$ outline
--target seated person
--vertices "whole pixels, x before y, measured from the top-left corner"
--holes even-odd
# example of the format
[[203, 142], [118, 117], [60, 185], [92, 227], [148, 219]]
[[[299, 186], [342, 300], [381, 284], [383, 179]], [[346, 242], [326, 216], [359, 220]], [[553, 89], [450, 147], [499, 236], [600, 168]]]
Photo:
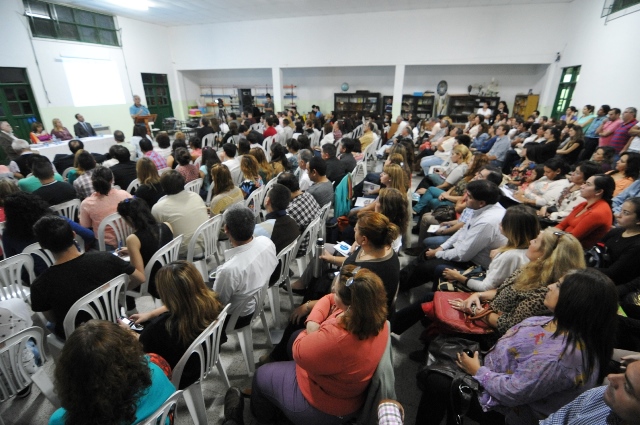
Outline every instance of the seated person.
[[89, 153], [83, 150], [82, 149], [77, 156], [78, 169], [82, 169], [83, 171], [73, 182], [73, 186], [79, 198], [82, 200], [89, 196], [94, 192], [91, 180], [92, 175], [96, 167], [96, 163], [94, 157]]
[[275, 420], [281, 413], [294, 423], [340, 423], [357, 418], [364, 403], [370, 381], [379, 364], [388, 343], [389, 329], [385, 323], [387, 311], [382, 281], [374, 272], [354, 266], [346, 266], [337, 279], [332, 292], [317, 302], [306, 321], [306, 329], [296, 335], [292, 349], [292, 361], [270, 363], [257, 369], [253, 381], [251, 399], [251, 410], [254, 417], [267, 421]]
[[73, 137], [67, 128], [62, 124], [60, 119], [54, 118], [52, 122], [53, 127], [51, 133], [53, 140], [57, 139], [62, 141], [69, 140], [73, 139]]
[[53, 166], [47, 157], [38, 155], [33, 159], [31, 168], [34, 176], [40, 181], [41, 187], [34, 191], [33, 194], [40, 197], [50, 205], [57, 205], [77, 198], [76, 192], [73, 186], [66, 182], [62, 182], [55, 180]]
[[[251, 155], [243, 155], [240, 161], [240, 168], [243, 176], [243, 180], [240, 188], [243, 192], [244, 199], [248, 199], [249, 195], [264, 184], [259, 172], [259, 164], [255, 157]], [[251, 204], [250, 207], [259, 209], [261, 207]]]
[[341, 146], [341, 154], [339, 159], [344, 167], [345, 173], [349, 173], [353, 171], [357, 164], [356, 160], [352, 152], [354, 151], [355, 143], [354, 139], [347, 138], [343, 138]]
[[[290, 173], [283, 173], [278, 178], [277, 182], [290, 190], [291, 194], [291, 199], [286, 209], [288, 215], [296, 221], [301, 235], [305, 231], [310, 223], [317, 217], [320, 207], [313, 196], [307, 192], [303, 192], [300, 187], [297, 177]], [[299, 252], [299, 256], [305, 255], [309, 243], [310, 235], [308, 235], [300, 245]]]
[[77, 122], [74, 126], [74, 132], [77, 138], [95, 137], [96, 133], [90, 123], [86, 122], [82, 114], [77, 113], [75, 116]]
[[155, 355], [145, 356], [132, 331], [123, 329], [112, 323], [105, 321], [91, 320], [77, 328], [65, 343], [60, 358], [56, 360], [55, 376], [56, 388], [62, 407], [55, 411], [49, 421], [49, 425], [60, 425], [80, 423], [102, 423], [132, 424], [141, 422], [156, 411], [174, 392], [175, 388], [165, 374], [168, 366], [165, 360]]
[[313, 183], [309, 188], [307, 192], [313, 196], [321, 207], [329, 203], [333, 202], [334, 192], [334, 188], [332, 182], [326, 177], [327, 167], [326, 162], [322, 159], [314, 156], [308, 163], [308, 172], [309, 178]]
[[[235, 329], [243, 327], [249, 324], [256, 307], [253, 301], [243, 304], [247, 299], [252, 297], [258, 290], [266, 284], [277, 265], [275, 244], [268, 238], [263, 236], [254, 237], [255, 217], [252, 211], [243, 205], [236, 204], [229, 207], [224, 213], [224, 231], [228, 236], [232, 248], [225, 251], [225, 261], [217, 270], [216, 279], [213, 287], [223, 305], [231, 304], [227, 320], [233, 315], [236, 310], [241, 309]], [[227, 340], [224, 333], [221, 338], [221, 344]]]
[[[160, 181], [161, 186], [166, 195], [155, 204], [152, 209], [152, 214], [158, 223], [168, 223], [175, 235], [183, 235], [183, 240], [180, 246], [179, 254], [182, 259], [186, 257], [189, 244], [194, 233], [200, 225], [207, 221], [209, 217], [205, 203], [198, 194], [184, 189], [185, 183], [184, 177], [175, 170], [170, 170], [162, 174]], [[203, 244], [199, 241], [196, 245], [194, 255], [198, 256], [202, 255], [203, 249]]]
[[137, 178], [141, 185], [135, 190], [135, 196], [145, 201], [150, 209], [165, 195], [165, 193], [160, 183], [160, 177], [157, 168], [150, 158], [146, 157], [143, 157], [136, 162], [136, 166]]
[[569, 185], [569, 181], [564, 177], [569, 168], [562, 159], [556, 158], [552, 158], [544, 163], [544, 176], [532, 183], [525, 189], [520, 189], [513, 193], [513, 197], [518, 201], [526, 205], [530, 205], [539, 208], [546, 206], [554, 206], [563, 190]]
[[342, 180], [342, 179], [346, 174], [344, 164], [339, 161], [336, 156], [336, 147], [332, 144], [326, 144], [322, 146], [322, 158], [325, 162], [326, 166], [326, 177], [333, 183], [334, 189]]
[[[81, 140], [73, 139], [68, 142], [69, 151], [70, 150], [72, 154], [56, 154], [53, 160], [53, 164], [55, 167], [57, 172], [61, 174], [68, 168], [74, 167], [75, 156], [78, 151], [84, 148], [84, 144]], [[100, 163], [104, 162], [106, 158], [105, 155], [96, 153], [91, 153], [96, 163]]]
[[33, 155], [37, 155], [38, 153], [32, 151], [30, 147], [31, 146], [27, 141], [20, 139], [14, 139], [10, 146], [18, 156], [15, 160], [9, 163], [9, 168], [13, 175], [14, 178], [21, 179], [27, 176], [31, 173], [31, 163], [34, 157]]
[[31, 126], [31, 130], [30, 137], [31, 143], [42, 143], [51, 141], [52, 136], [44, 130], [43, 124], [39, 122], [34, 122]]
[[640, 252], [640, 197], [630, 198], [624, 202], [619, 213], [616, 214], [617, 223], [617, 227], [610, 230], [602, 239], [608, 255], [608, 261], [604, 264], [600, 266], [599, 270], [613, 280], [616, 285], [622, 285], [640, 276], [640, 262], [637, 261], [637, 253]]
[[585, 201], [575, 207], [571, 213], [561, 222], [556, 227], [556, 228], [570, 233], [578, 239], [585, 250], [590, 249], [608, 232], [611, 227], [613, 219], [610, 204], [612, 195], [615, 185], [611, 177], [603, 174], [598, 174], [589, 178], [581, 188], [580, 192]]
[[139, 145], [141, 152], [140, 158], [146, 157], [152, 160], [158, 170], [162, 169], [167, 168], [167, 164], [166, 159], [161, 153], [155, 150], [151, 141], [145, 138], [140, 141]]
[[[141, 313], [133, 314], [129, 319], [138, 324], [144, 324], [144, 329], [138, 336], [144, 352], [160, 355], [168, 362], [171, 368], [175, 368], [183, 355], [196, 338], [212, 323], [216, 320], [223, 307], [215, 293], [205, 285], [202, 276], [192, 263], [184, 261], [175, 261], [159, 269], [156, 275], [156, 287], [163, 305], [147, 313]], [[179, 385], [179, 389], [183, 389], [200, 379], [200, 363], [198, 355], [192, 355], [186, 363]], [[120, 322], [120, 326], [126, 329], [128, 325]], [[185, 292], [190, 296], [182, 296]]]
[[192, 160], [188, 150], [185, 148], [177, 148], [174, 154], [177, 161], [179, 165], [175, 169], [175, 171], [179, 172], [185, 180], [185, 184], [190, 182], [204, 177], [204, 173], [199, 170], [198, 166], [191, 163]]
[[118, 145], [112, 146], [115, 158], [118, 162], [117, 164], [110, 166], [112, 172], [114, 177], [114, 184], [118, 186], [123, 190], [127, 190], [130, 183], [137, 178], [136, 167], [136, 162], [131, 160], [130, 159], [130, 153], [124, 146]]
[[[553, 317], [545, 316], [530, 317], [510, 328], [506, 333], [486, 355], [482, 366], [478, 351], [471, 357], [465, 353], [458, 353], [458, 367], [477, 381], [480, 387], [476, 397], [472, 397], [470, 410], [466, 415], [481, 423], [502, 423], [499, 413], [505, 416], [506, 423], [536, 423], [579, 395], [602, 381], [607, 373], [607, 366], [613, 352], [615, 335], [611, 330], [616, 324], [617, 301], [614, 285], [606, 276], [591, 270], [572, 271], [557, 282], [549, 284], [544, 299], [544, 306], [553, 313]], [[452, 378], [433, 372], [427, 376], [417, 416], [417, 423], [437, 425], [441, 423], [449, 405]], [[578, 296], [582, 303], [574, 302]]]
[[[117, 206], [120, 201], [133, 197], [123, 189], [117, 189], [113, 187], [113, 175], [110, 169], [99, 165], [94, 171], [91, 178], [94, 191], [91, 195], [83, 200], [80, 207], [79, 216], [79, 221], [81, 226], [93, 229], [94, 234], [98, 237], [98, 229], [103, 219], [112, 214], [117, 212]], [[119, 247], [114, 230], [110, 227], [105, 228], [105, 244], [107, 249], [112, 251]]]
[[634, 182], [640, 175], [640, 154], [631, 152], [623, 152], [616, 164], [616, 169], [607, 172], [606, 174], [611, 176], [614, 180], [615, 184], [615, 188], [613, 196], [617, 196]]
[[506, 244], [506, 238], [500, 234], [498, 225], [501, 221], [505, 213], [505, 209], [498, 202], [500, 195], [500, 189], [493, 183], [486, 180], [479, 180], [468, 183], [467, 188], [467, 209], [473, 210], [472, 215], [467, 224], [452, 237], [437, 248], [427, 250], [400, 271], [400, 290], [407, 290], [431, 281], [436, 282], [443, 269], [453, 267], [464, 270], [474, 264], [488, 268], [490, 261], [490, 251]]
[[[63, 324], [65, 317], [71, 306], [79, 299], [90, 292], [123, 273], [129, 275], [129, 288], [135, 287], [145, 280], [144, 274], [136, 269], [133, 265], [110, 253], [93, 251], [81, 254], [74, 245], [74, 233], [66, 220], [56, 216], [44, 216], [34, 226], [34, 233], [42, 248], [50, 250], [54, 258], [54, 264], [42, 273], [31, 286], [31, 299], [33, 311], [43, 312], [45, 317], [52, 323], [52, 328], [56, 336], [65, 340], [65, 334]], [[83, 315], [79, 315], [78, 319], [82, 319]]]
[[211, 169], [211, 173], [213, 184], [213, 197], [210, 206], [210, 211], [212, 215], [222, 214], [228, 207], [234, 204], [243, 202], [244, 198], [243, 192], [239, 187], [235, 186], [229, 170], [225, 164], [214, 164]]
[[[32, 175], [18, 180], [17, 184], [21, 191], [28, 193], [32, 193], [41, 187], [42, 187], [42, 183], [40, 181], [35, 175]], [[63, 177], [55, 171], [52, 164], [49, 162], [48, 158], [40, 155], [32, 155], [27, 159], [29, 159], [28, 166], [31, 167], [33, 160], [37, 159], [43, 159], [48, 162], [50, 166], [54, 172], [53, 176], [54, 180], [60, 182], [64, 182]]]

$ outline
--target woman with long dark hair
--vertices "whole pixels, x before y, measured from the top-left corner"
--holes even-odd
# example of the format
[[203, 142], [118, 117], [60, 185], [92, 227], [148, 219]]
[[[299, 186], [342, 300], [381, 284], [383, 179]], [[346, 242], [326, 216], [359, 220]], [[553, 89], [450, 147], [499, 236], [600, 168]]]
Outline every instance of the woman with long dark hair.
[[615, 170], [608, 171], [606, 174], [612, 177], [615, 183], [615, 189], [613, 195], [614, 197], [618, 195], [623, 191], [640, 176], [640, 154], [632, 152], [624, 152], [620, 155], [620, 159], [617, 161]]
[[213, 181], [211, 174], [211, 170], [213, 165], [222, 163], [221, 162], [214, 147], [207, 146], [202, 149], [201, 163], [200, 170], [203, 175], [204, 173], [203, 184], [200, 195], [205, 198], [210, 186]]
[[[476, 397], [472, 397], [471, 408], [467, 415], [481, 424], [491, 424], [502, 423], [505, 419], [508, 424], [535, 424], [602, 381], [606, 375], [607, 367], [613, 353], [618, 306], [616, 290], [611, 280], [595, 269], [587, 269], [568, 273], [557, 281], [548, 285], [544, 301], [545, 308], [553, 313], [553, 317], [541, 316], [531, 317], [510, 328], [484, 358], [484, 367], [480, 362], [479, 353], [475, 352], [472, 357], [465, 353], [459, 353], [457, 363], [460, 369], [473, 377], [481, 387]], [[436, 373], [430, 373], [426, 381], [416, 420], [416, 424], [435, 425], [440, 424], [448, 409], [452, 378]], [[504, 419], [492, 411], [505, 415]]]
[[563, 159], [567, 164], [571, 165], [576, 162], [584, 146], [583, 128], [576, 124], [571, 124], [568, 131], [569, 139], [566, 145], [556, 151], [556, 155]]

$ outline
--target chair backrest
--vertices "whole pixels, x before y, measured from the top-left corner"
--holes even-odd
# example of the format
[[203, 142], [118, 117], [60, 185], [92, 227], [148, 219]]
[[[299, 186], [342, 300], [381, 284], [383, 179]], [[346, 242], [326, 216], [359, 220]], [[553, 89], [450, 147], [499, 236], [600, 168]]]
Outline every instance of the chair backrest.
[[315, 147], [319, 145], [321, 134], [320, 130], [314, 129], [312, 134], [309, 139], [310, 139], [310, 145], [311, 147]]
[[27, 349], [27, 342], [33, 339], [36, 345], [40, 350], [43, 362], [46, 360], [43, 343], [44, 331], [41, 327], [30, 327], [19, 332], [7, 338], [0, 342], [0, 370], [2, 373], [2, 379], [0, 379], [0, 402], [3, 402], [16, 395], [19, 391], [24, 389], [32, 382], [31, 375], [25, 368], [22, 355], [23, 350]]
[[352, 172], [352, 186], [356, 186], [358, 184], [363, 181], [366, 175], [365, 162], [363, 161], [359, 161], [356, 165]]
[[264, 128], [264, 126], [260, 123], [255, 123], [250, 126], [251, 129], [262, 133]]
[[212, 181], [209, 186], [209, 190], [208, 188], [205, 204], [208, 206], [210, 206], [213, 195], [214, 186], [214, 182]]
[[128, 275], [122, 274], [95, 289], [76, 301], [71, 307], [67, 313], [64, 319], [63, 325], [66, 337], [69, 337], [76, 327], [76, 318], [81, 311], [90, 315], [92, 319], [96, 319], [108, 321], [115, 323], [120, 316], [119, 307], [119, 302], [121, 293], [129, 280]]
[[203, 179], [202, 178], [198, 178], [186, 184], [185, 183], [184, 189], [188, 191], [195, 192], [193, 193], [199, 194], [200, 189], [203, 183]]
[[247, 305], [253, 301], [255, 304], [255, 308], [251, 318], [251, 323], [257, 317], [264, 308], [265, 299], [268, 289], [268, 281], [270, 277], [269, 275], [262, 286], [252, 294], [246, 298], [239, 304], [237, 306], [233, 306], [234, 310], [229, 319], [226, 325], [226, 330], [227, 334], [232, 333], [235, 329], [238, 318]]
[[101, 222], [98, 228], [98, 243], [100, 251], [106, 251], [105, 236], [105, 231], [107, 227], [111, 227], [113, 230], [118, 244], [123, 244], [128, 236], [133, 233], [133, 228], [129, 225], [126, 222], [119, 213], [114, 213], [104, 218]]
[[268, 163], [271, 159], [271, 147], [274, 142], [275, 136], [269, 136], [264, 139], [264, 140], [263, 144], [266, 156]]
[[59, 215], [67, 218], [74, 221], [78, 210], [82, 202], [78, 199], [73, 199], [66, 202], [51, 206], [51, 209]]
[[127, 192], [131, 193], [139, 187], [141, 183], [140, 182], [137, 178], [133, 180], [132, 180], [130, 184], [128, 186], [126, 190]]
[[220, 337], [231, 304], [227, 304], [219, 314], [216, 320], [207, 327], [193, 342], [185, 352], [179, 361], [173, 369], [172, 382], [177, 389], [179, 387], [182, 374], [189, 358], [194, 354], [198, 355], [200, 362], [200, 376], [197, 380], [204, 380], [218, 361], [219, 355]]
[[172, 394], [156, 411], [140, 422], [138, 422], [138, 425], [162, 425], [167, 422], [167, 418], [171, 412], [176, 410], [178, 401], [182, 398], [183, 394], [183, 390], [178, 390]]
[[326, 224], [330, 211], [331, 203], [327, 203], [327, 204], [323, 206], [320, 210], [318, 214], [320, 218], [318, 237], [322, 236], [322, 237], [326, 242]]
[[260, 188], [254, 190], [244, 201], [244, 205], [252, 210], [256, 219], [260, 214], [263, 196], [262, 196], [265, 190], [265, 186], [261, 186]]
[[2, 240], [2, 235], [4, 231], [5, 226], [5, 222], [0, 222], [0, 250], [2, 250], [2, 255], [4, 255], [4, 246]]
[[199, 168], [202, 164], [202, 156], [198, 156], [193, 162], [194, 165]]
[[204, 136], [202, 140], [202, 146], [203, 148], [207, 146], [214, 146], [215, 142], [215, 133], [211, 133]]
[[145, 276], [145, 282], [140, 287], [140, 293], [144, 295], [148, 293], [148, 287], [152, 270], [155, 264], [158, 263], [162, 266], [174, 261], [178, 260], [179, 250], [184, 236], [182, 234], [177, 236], [171, 241], [162, 247], [158, 249], [145, 266], [144, 272]]
[[268, 182], [263, 186], [263, 192], [261, 193], [261, 197], [259, 201], [259, 205], [261, 209], [262, 208], [266, 197], [274, 184], [277, 183], [277, 176], [275, 176]]
[[69, 167], [65, 169], [64, 168], [62, 175], [62, 177], [66, 182], [67, 178], [67, 177], [70, 171], [74, 169], [74, 167]]
[[161, 176], [163, 173], [172, 169], [171, 167], [166, 167], [158, 170], [158, 174]]
[[43, 260], [47, 267], [51, 267], [55, 261], [52, 253], [48, 250], [41, 247], [39, 243], [36, 242], [27, 246], [23, 249], [22, 253], [26, 254], [35, 255], [39, 257], [39, 258]]
[[219, 214], [206, 221], [197, 228], [193, 234], [188, 246], [187, 257], [187, 261], [192, 262], [194, 261], [194, 256], [196, 244], [201, 241], [204, 248], [204, 259], [206, 260], [212, 255], [217, 252], [217, 244], [220, 231], [222, 224], [223, 218], [222, 214]]
[[378, 136], [374, 136], [374, 138], [372, 142], [366, 147], [364, 153], [363, 151], [364, 156], [364, 160], [372, 159], [376, 159], [376, 151], [378, 147], [378, 140], [381, 138]]
[[317, 237], [321, 219], [318, 215], [307, 227], [304, 231], [299, 237], [294, 251], [294, 259], [300, 256], [299, 252], [303, 242], [307, 237], [309, 240], [309, 245], [308, 243], [306, 254], [310, 253], [313, 250], [315, 250], [315, 243], [311, 243], [311, 241], [314, 241]]
[[22, 269], [26, 268], [31, 283], [35, 280], [34, 267], [34, 262], [31, 255], [22, 253], [5, 259], [0, 262], [0, 300], [12, 298], [19, 298], [27, 302], [29, 301], [29, 294], [22, 285]]
[[299, 237], [284, 248], [278, 253], [277, 258], [278, 264], [281, 265], [280, 269], [280, 273], [278, 279], [275, 283], [276, 286], [285, 281], [285, 279], [289, 276], [289, 272], [292, 259], [295, 258], [294, 254], [297, 253], [298, 241], [302, 239]]

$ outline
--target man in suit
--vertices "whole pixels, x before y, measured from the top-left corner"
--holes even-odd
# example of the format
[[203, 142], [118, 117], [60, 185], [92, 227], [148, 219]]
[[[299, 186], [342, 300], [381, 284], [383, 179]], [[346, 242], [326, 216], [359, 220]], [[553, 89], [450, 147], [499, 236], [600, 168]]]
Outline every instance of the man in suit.
[[[84, 149], [84, 145], [82, 141], [75, 139], [73, 139], [68, 142], [69, 151], [70, 150], [72, 154], [56, 154], [53, 161], [53, 164], [58, 172], [58, 173], [62, 174], [66, 169], [73, 166], [76, 152], [81, 149]], [[106, 158], [105, 155], [96, 153], [91, 153], [97, 163], [101, 163], [104, 162]]]
[[74, 130], [76, 137], [81, 138], [87, 137], [96, 136], [96, 132], [92, 127], [90, 123], [86, 122], [83, 116], [79, 113], [74, 116], [78, 122], [74, 126]]
[[18, 157], [18, 155], [11, 146], [13, 142], [17, 137], [13, 135], [13, 130], [10, 124], [6, 121], [0, 121], [0, 165], [9, 165], [10, 161], [15, 161]]

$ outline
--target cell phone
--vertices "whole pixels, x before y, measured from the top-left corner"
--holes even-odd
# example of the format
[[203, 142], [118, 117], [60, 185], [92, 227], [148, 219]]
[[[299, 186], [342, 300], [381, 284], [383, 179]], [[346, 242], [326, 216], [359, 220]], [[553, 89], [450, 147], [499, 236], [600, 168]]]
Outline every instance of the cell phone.
[[473, 352], [469, 349], [463, 349], [463, 352], [469, 356], [469, 357], [473, 358], [474, 356], [474, 352]]
[[139, 332], [143, 330], [145, 328], [141, 325], [137, 325], [126, 317], [121, 315], [120, 320], [132, 329], [137, 332]]

